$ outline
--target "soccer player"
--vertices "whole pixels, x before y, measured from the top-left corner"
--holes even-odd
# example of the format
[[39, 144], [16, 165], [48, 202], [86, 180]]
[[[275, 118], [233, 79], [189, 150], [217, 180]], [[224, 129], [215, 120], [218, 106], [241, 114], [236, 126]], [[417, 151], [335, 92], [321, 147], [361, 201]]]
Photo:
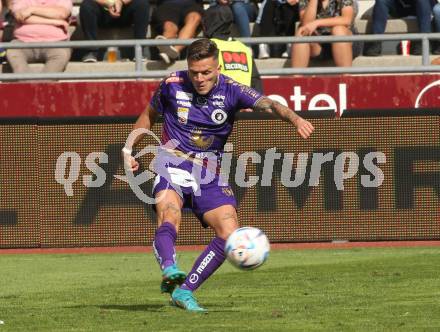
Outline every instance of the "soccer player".
[[[187, 155], [187, 160], [166, 165], [167, 176], [160, 170], [161, 175], [156, 178], [153, 193], [156, 199], [155, 209], [157, 213], [158, 225], [153, 244], [155, 254], [162, 271], [161, 291], [170, 293], [173, 304], [189, 311], [205, 312], [204, 308], [200, 307], [193, 295], [194, 291], [221, 266], [225, 259], [224, 248], [226, 239], [238, 226], [235, 198], [229, 185], [220, 180], [220, 175], [214, 170], [213, 180], [208, 183], [202, 182], [193, 172], [195, 165], [201, 165], [205, 172], [205, 156], [210, 155], [221, 157], [225, 143], [233, 128], [234, 116], [238, 110], [248, 108], [276, 113], [280, 118], [293, 124], [301, 137], [308, 138], [314, 129], [311, 123], [297, 115], [292, 110], [248, 87], [234, 81], [219, 73], [218, 49], [215, 42], [205, 38], [192, 42], [187, 51], [188, 70], [175, 72], [161, 82], [150, 103], [134, 125], [134, 129], [143, 128], [150, 129], [160, 113], [163, 117], [162, 144], [168, 146], [163, 149], [175, 156]], [[188, 275], [178, 268], [175, 253], [175, 244], [181, 221], [181, 209], [189, 206], [205, 228], [210, 226], [215, 232], [216, 236], [197, 259]], [[123, 149], [124, 162], [133, 172], [139, 168], [139, 164], [131, 154], [130, 147], [136, 145], [144, 136], [139, 135]], [[171, 140], [173, 148], [169, 148]]]

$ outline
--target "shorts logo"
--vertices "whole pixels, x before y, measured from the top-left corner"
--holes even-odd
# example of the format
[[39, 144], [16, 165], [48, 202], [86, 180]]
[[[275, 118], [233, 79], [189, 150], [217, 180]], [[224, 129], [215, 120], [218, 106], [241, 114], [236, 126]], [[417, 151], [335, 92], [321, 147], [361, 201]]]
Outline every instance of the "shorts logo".
[[184, 107], [178, 107], [177, 111], [177, 115], [178, 117], [179, 123], [183, 124], [187, 124], [188, 119], [189, 109]]
[[227, 117], [227, 116], [226, 112], [220, 109], [215, 109], [211, 115], [211, 118], [214, 123], [218, 124], [222, 124], [226, 121]]
[[222, 51], [221, 54], [223, 61], [225, 70], [238, 70], [246, 72], [249, 72], [248, 60], [247, 59], [246, 53], [242, 52], [236, 52]]
[[193, 95], [192, 93], [188, 93], [183, 91], [176, 91], [176, 99], [178, 99], [190, 101], [193, 99]]
[[224, 194], [229, 197], [234, 195], [232, 189], [228, 187], [226, 187], [222, 188], [223, 195]]
[[191, 274], [191, 275], [189, 279], [189, 281], [191, 284], [195, 284], [198, 281], [199, 277], [196, 273], [195, 273]]

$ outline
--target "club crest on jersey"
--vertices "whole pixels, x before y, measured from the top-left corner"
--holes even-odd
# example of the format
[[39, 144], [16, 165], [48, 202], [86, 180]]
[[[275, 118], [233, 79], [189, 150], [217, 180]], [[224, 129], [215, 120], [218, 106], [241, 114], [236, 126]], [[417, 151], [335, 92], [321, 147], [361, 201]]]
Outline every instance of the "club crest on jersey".
[[217, 124], [222, 124], [226, 121], [227, 117], [227, 116], [226, 112], [220, 109], [216, 109], [212, 112], [211, 117], [212, 121]]
[[183, 124], [187, 124], [188, 120], [189, 108], [182, 107], [178, 107], [177, 112], [178, 119], [179, 123]]
[[190, 101], [193, 99], [193, 95], [192, 93], [188, 93], [183, 91], [176, 91], [176, 99], [178, 99]]

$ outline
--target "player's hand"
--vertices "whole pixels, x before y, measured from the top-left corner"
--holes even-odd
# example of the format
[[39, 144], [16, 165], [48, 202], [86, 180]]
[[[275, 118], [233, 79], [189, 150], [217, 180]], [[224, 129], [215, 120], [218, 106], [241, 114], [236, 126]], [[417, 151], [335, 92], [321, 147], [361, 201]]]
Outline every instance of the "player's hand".
[[302, 118], [298, 118], [295, 122], [295, 126], [297, 127], [297, 131], [302, 138], [306, 139], [313, 133], [314, 129], [313, 125], [308, 121]]
[[139, 162], [133, 157], [131, 153], [132, 153], [129, 149], [124, 147], [122, 150], [122, 154], [124, 163], [124, 169], [128, 169], [132, 171], [133, 172], [137, 171], [139, 168]]

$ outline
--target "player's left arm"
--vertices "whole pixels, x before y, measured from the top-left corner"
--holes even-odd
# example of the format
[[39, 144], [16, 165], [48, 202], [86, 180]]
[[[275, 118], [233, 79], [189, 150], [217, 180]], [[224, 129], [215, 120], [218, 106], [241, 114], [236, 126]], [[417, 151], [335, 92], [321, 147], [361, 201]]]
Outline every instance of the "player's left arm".
[[305, 139], [309, 137], [313, 133], [314, 129], [313, 125], [308, 121], [304, 119], [289, 108], [267, 97], [261, 97], [257, 102], [253, 108], [256, 111], [264, 111], [272, 113], [275, 113], [284, 121], [292, 123], [297, 129], [298, 134]]

